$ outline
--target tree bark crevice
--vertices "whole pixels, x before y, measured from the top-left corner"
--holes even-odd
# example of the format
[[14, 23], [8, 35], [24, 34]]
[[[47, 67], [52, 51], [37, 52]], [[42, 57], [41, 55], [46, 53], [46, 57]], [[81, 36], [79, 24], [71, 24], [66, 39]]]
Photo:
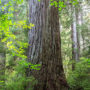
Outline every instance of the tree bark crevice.
[[[29, 1], [30, 5], [29, 5], [32, 10], [34, 10], [33, 13], [30, 10], [30, 15], [29, 15], [31, 20], [29, 21], [34, 24], [35, 24], [35, 27], [34, 27], [29, 31], [29, 42], [31, 42], [31, 47], [29, 47], [29, 58], [32, 57], [31, 60], [29, 59], [30, 62], [34, 61], [34, 64], [37, 63], [35, 60], [36, 59], [38, 61], [39, 64], [41, 61], [42, 65], [40, 71], [38, 71], [36, 75], [36, 73], [33, 74], [36, 78], [38, 80], [38, 84], [36, 85], [35, 86], [34, 90], [68, 90], [68, 86], [65, 77], [63, 67], [61, 55], [61, 44], [59, 23], [59, 19], [58, 8], [53, 6], [49, 6], [50, 3], [49, 0], [42, 0], [39, 2], [36, 1], [38, 0], [33, 0], [34, 1], [37, 3], [32, 3], [32, 0], [30, 0]], [[38, 7], [36, 8], [34, 7], [38, 5]], [[39, 12], [38, 9], [38, 8], [40, 8]], [[30, 37], [31, 34], [32, 37]], [[37, 37], [37, 41], [36, 39]], [[37, 50], [36, 48], [37, 46]], [[41, 48], [41, 52], [40, 50]], [[37, 54], [37, 58], [36, 56]], [[38, 32], [40, 33], [37, 33]]]

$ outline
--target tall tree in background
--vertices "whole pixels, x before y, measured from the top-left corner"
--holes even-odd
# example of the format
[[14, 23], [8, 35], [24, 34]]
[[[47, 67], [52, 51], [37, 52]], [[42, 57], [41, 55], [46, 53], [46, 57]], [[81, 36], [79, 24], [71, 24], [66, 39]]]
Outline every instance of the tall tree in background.
[[[76, 25], [77, 25], [76, 20], [76, 13], [75, 6], [72, 5], [71, 8], [72, 6], [72, 23], [71, 27], [72, 31], [72, 59], [76, 61], [80, 60], [79, 59], [78, 50], [78, 39], [76, 38], [78, 38], [77, 34], [77, 30]], [[73, 70], [74, 69], [74, 65], [72, 65]]]
[[83, 14], [82, 10], [83, 12], [81, 4], [83, 3], [81, 2], [80, 1], [76, 9], [76, 16], [77, 28], [77, 36], [78, 48], [78, 52], [79, 58], [80, 58], [82, 50], [82, 46], [80, 46], [84, 43], [82, 43], [83, 39], [81, 33], [82, 30], [81, 27], [83, 23]]
[[[38, 0], [29, 0], [29, 11], [30, 23], [36, 24], [34, 25], [36, 26], [32, 28], [29, 32], [29, 44], [30, 44], [29, 48], [28, 57], [28, 61], [34, 63], [40, 63], [42, 64], [41, 69], [38, 73], [33, 75], [38, 79], [38, 85], [35, 86], [35, 90], [67, 90], [67, 84], [66, 82], [64, 73], [62, 64], [61, 51], [60, 35], [59, 26], [59, 21], [58, 8], [53, 6], [48, 6], [50, 5], [50, 1], [48, 0], [41, 0], [39, 3]], [[29, 70], [27, 73], [28, 77], [29, 76], [31, 72]]]

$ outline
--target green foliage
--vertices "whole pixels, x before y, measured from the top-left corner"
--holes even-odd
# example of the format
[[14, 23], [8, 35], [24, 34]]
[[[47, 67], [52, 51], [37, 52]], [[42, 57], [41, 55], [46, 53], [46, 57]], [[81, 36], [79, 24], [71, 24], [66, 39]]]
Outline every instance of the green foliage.
[[90, 82], [89, 84], [90, 80], [90, 77], [89, 79], [90, 75], [90, 71], [89, 73], [90, 66], [89, 68], [90, 64], [89, 61], [90, 63], [90, 59], [86, 58], [83, 57], [83, 59], [82, 57], [78, 63], [76, 63], [75, 68], [75, 70], [71, 71], [69, 71], [69, 74], [67, 78], [68, 83], [70, 86], [71, 90], [89, 90], [90, 88]]
[[7, 86], [6, 87], [7, 90], [25, 90], [25, 88], [29, 82], [30, 86], [30, 90], [33, 90], [33, 84], [34, 86], [37, 82], [37, 80], [34, 80], [36, 79], [32, 76], [26, 78], [25, 76], [20, 75], [16, 76], [18, 75], [16, 74], [11, 77], [8, 77], [13, 79], [13, 82], [8, 80], [10, 82], [6, 82]]
[[38, 0], [39, 2], [41, 1], [39, 0]]
[[[27, 37], [26, 32], [28, 32], [28, 29], [32, 29], [30, 28], [34, 27], [34, 24], [30, 23], [27, 23], [26, 12], [28, 12], [24, 9], [26, 9], [26, 6], [24, 6], [28, 3], [24, 3], [27, 1], [21, 0], [12, 0], [6, 3], [0, 2], [0, 5], [1, 9], [0, 9], [2, 13], [0, 13], [0, 42], [1, 40], [0, 45], [0, 47], [2, 47], [5, 49], [0, 48], [1, 49], [0, 51], [2, 52], [6, 52], [6, 61], [5, 76], [3, 73], [3, 76], [5, 80], [4, 86], [2, 85], [4, 81], [0, 79], [0, 90], [2, 89], [3, 90], [24, 90], [24, 89], [28, 83], [31, 83], [31, 87], [30, 90], [31, 90], [32, 86], [36, 83], [37, 83], [37, 81], [33, 76], [27, 77], [26, 74], [26, 70], [29, 69], [40, 70], [40, 64], [35, 65], [30, 63], [31, 62], [27, 62], [27, 59], [26, 52], [29, 45], [28, 46], [28, 41]], [[23, 17], [24, 14], [24, 19]], [[2, 45], [3, 42], [3, 47]]]
[[[63, 0], [65, 1], [61, 0], [50, 0], [50, 6], [54, 6], [59, 8], [58, 9], [60, 12], [61, 10], [66, 8], [68, 0]], [[71, 0], [68, 2], [75, 6], [78, 4], [78, 0]], [[39, 0], [38, 0], [39, 2], [41, 1]]]
[[[65, 9], [61, 10], [60, 15], [60, 23], [62, 27], [61, 28], [61, 47], [62, 51], [63, 65], [67, 80], [69, 85], [71, 89], [69, 90], [89, 90], [90, 88], [90, 77], [89, 79], [90, 75], [90, 48], [89, 39], [90, 41], [89, 37], [90, 39], [88, 24], [89, 26], [89, 16], [85, 16], [85, 21], [87, 21], [83, 24], [79, 26], [78, 24], [77, 26], [77, 30], [79, 35], [80, 34], [78, 38], [79, 39], [81, 40], [81, 36], [82, 37], [84, 41], [83, 45], [81, 44], [82, 42], [80, 41], [80, 56], [84, 57], [82, 58], [81, 58], [79, 62], [75, 62], [75, 60], [72, 60], [72, 45], [71, 30], [72, 19], [71, 15], [72, 17], [72, 12], [68, 10], [70, 10], [70, 7], [67, 6]], [[73, 63], [77, 65], [75, 65], [75, 70], [72, 71], [72, 65]], [[84, 47], [83, 49], [81, 48]]]

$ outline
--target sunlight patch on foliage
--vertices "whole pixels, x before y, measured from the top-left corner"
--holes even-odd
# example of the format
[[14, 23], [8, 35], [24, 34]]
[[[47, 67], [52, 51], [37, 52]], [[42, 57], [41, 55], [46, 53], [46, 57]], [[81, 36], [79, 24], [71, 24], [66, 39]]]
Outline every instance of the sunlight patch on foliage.
[[[1, 42], [4, 43], [5, 47], [6, 53], [10, 55], [6, 56], [7, 57], [8, 57], [6, 61], [6, 68], [7, 68], [5, 72], [5, 76], [7, 76], [6, 81], [5, 80], [6, 86], [4, 87], [8, 89], [6, 90], [12, 90], [13, 87], [14, 89], [17, 90], [17, 89], [20, 84], [20, 90], [23, 90], [24, 85], [27, 85], [24, 83], [28, 83], [30, 80], [27, 78], [26, 77], [25, 72], [27, 68], [31, 69], [38, 70], [40, 69], [40, 65], [35, 65], [28, 62], [27, 61], [26, 51], [25, 51], [28, 47], [29, 45], [27, 40], [24, 40], [27, 38], [23, 38], [25, 34], [24, 32], [28, 32], [28, 29], [32, 29], [34, 26], [35, 25], [31, 23], [27, 24], [27, 20], [26, 19], [24, 20], [25, 19], [19, 20], [14, 20], [15, 17], [14, 12], [16, 13], [18, 12], [18, 8], [17, 10], [13, 5], [13, 3], [16, 3], [17, 5], [18, 7], [18, 5], [23, 3], [23, 0], [12, 0], [10, 1], [6, 4], [3, 5], [1, 1], [0, 1], [2, 8], [1, 7], [2, 14], [0, 14], [0, 34]], [[22, 35], [23, 37], [19, 36]], [[0, 84], [1, 86], [1, 82]], [[12, 86], [16, 86], [14, 87]]]

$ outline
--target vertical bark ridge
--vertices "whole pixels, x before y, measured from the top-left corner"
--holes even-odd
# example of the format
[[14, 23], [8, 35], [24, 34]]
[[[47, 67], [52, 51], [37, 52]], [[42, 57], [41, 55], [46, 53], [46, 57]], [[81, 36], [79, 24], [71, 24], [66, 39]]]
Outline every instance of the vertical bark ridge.
[[30, 15], [29, 13], [30, 21], [31, 23], [35, 24], [35, 28], [34, 26], [29, 32], [29, 44], [30, 42], [28, 60], [29, 61], [35, 64], [36, 63], [40, 63], [41, 61], [42, 65], [41, 70], [36, 74], [35, 72], [34, 75], [38, 80], [38, 84], [36, 85], [34, 90], [67, 90], [67, 86], [68, 88], [65, 78], [62, 64], [61, 51], [61, 45], [60, 38], [59, 21], [58, 8], [53, 6], [50, 6], [50, 4], [49, 0], [41, 0], [39, 3], [38, 0], [29, 0], [29, 5], [30, 11], [29, 9]]
[[42, 23], [43, 25], [42, 19], [42, 15], [41, 11], [42, 9], [40, 8], [44, 6], [42, 4], [37, 1], [39, 0], [29, 0], [29, 5], [30, 3], [29, 7], [30, 5], [29, 9], [30, 8], [29, 12], [31, 13], [29, 13], [30, 21], [28, 22], [35, 24], [35, 28], [34, 26], [30, 31], [29, 29], [29, 36], [28, 34], [29, 38], [29, 42], [30, 46], [29, 45], [29, 50], [28, 53], [29, 51], [28, 57], [29, 61], [30, 61], [35, 64], [36, 63], [40, 61], [39, 59], [41, 59], [39, 57], [42, 51]]

